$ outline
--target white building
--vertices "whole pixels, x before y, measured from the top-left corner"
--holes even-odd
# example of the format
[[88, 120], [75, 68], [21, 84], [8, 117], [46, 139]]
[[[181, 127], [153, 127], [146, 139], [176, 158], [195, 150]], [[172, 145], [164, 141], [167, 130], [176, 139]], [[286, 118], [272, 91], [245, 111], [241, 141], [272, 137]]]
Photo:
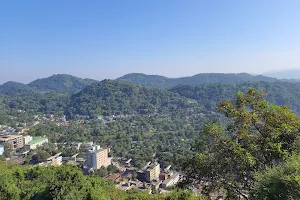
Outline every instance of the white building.
[[102, 166], [107, 167], [112, 164], [111, 159], [112, 158], [108, 157], [108, 153], [110, 152], [110, 148], [100, 148], [100, 146], [96, 146], [93, 150], [88, 151], [87, 154], [86, 160], [87, 164], [87, 167], [90, 168], [96, 169], [100, 169]]
[[45, 137], [36, 136], [38, 137], [32, 137], [31, 141], [29, 137], [28, 140], [29, 138], [28, 142], [29, 141], [26, 145], [28, 147], [30, 148], [28, 149], [36, 149], [38, 147], [48, 143], [48, 138], [43, 138]]
[[163, 188], [167, 188], [175, 185], [178, 183], [180, 179], [180, 175], [177, 173], [176, 173], [168, 179], [163, 182], [162, 184]]
[[4, 153], [4, 146], [0, 144], [0, 155], [3, 155]]

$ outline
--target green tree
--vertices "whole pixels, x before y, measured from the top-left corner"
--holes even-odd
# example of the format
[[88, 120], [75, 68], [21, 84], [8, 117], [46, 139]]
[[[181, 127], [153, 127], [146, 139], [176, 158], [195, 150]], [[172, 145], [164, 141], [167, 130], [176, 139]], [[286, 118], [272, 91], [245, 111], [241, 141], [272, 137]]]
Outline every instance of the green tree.
[[300, 195], [300, 155], [294, 155], [285, 162], [271, 168], [267, 168], [266, 170], [261, 172], [257, 172], [254, 177], [255, 183], [254, 188], [251, 192], [251, 199], [256, 200], [279, 200], [284, 199], [295, 200], [299, 199]]
[[0, 155], [0, 161], [6, 161], [6, 157], [4, 155]]
[[40, 163], [44, 161], [51, 156], [49, 153], [43, 150], [39, 150], [33, 155], [32, 156], [31, 162], [34, 164]]
[[256, 171], [262, 171], [283, 161], [295, 152], [298, 148], [298, 131], [300, 127], [300, 119], [286, 107], [280, 107], [269, 103], [263, 100], [263, 93], [255, 91], [254, 89], [250, 89], [246, 94], [239, 92], [236, 99], [235, 105], [229, 101], [225, 101], [219, 105], [218, 110], [233, 122], [225, 129], [221, 128], [218, 124], [207, 124], [202, 130], [207, 142], [206, 148], [196, 146], [196, 149], [201, 149], [196, 156], [187, 159], [183, 167], [187, 177], [185, 183], [200, 183], [204, 180], [207, 184], [203, 192], [207, 194], [212, 191], [219, 191], [229, 199], [238, 199], [242, 196], [244, 199], [248, 199], [248, 195], [254, 186], [254, 181], [253, 176]]
[[106, 168], [102, 166], [101, 168], [96, 170], [94, 174], [101, 177], [106, 177], [109, 173], [107, 169], [108, 168]]
[[109, 165], [107, 168], [108, 173], [111, 174], [116, 173], [118, 171], [117, 167], [113, 165]]
[[9, 158], [10, 157], [11, 157], [13, 150], [12, 145], [9, 143], [4, 143], [4, 156]]

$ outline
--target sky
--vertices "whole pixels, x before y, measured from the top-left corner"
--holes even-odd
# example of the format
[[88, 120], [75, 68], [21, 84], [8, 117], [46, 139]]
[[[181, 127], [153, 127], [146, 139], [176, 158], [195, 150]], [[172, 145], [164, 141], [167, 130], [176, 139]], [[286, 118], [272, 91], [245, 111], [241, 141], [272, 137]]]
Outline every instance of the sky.
[[125, 74], [133, 72], [162, 75], [170, 77], [179, 77], [211, 72], [230, 73], [246, 72], [255, 74], [288, 68], [300, 68], [300, 0], [253, 0], [249, 1], [237, 0], [112, 0], [53, 0], [49, 1], [33, 0], [0, 1], [0, 83], [8, 81], [16, 81], [26, 83], [36, 79], [50, 76], [56, 74], [64, 73], [86, 78], [101, 80], [105, 78], [116, 78]]

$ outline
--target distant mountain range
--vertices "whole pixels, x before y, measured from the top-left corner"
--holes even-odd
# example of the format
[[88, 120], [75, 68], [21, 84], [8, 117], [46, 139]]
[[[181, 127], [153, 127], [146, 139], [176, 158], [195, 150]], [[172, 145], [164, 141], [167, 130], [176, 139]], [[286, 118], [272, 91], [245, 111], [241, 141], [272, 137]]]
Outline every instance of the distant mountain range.
[[24, 84], [11, 81], [0, 85], [0, 100], [3, 99], [4, 107], [14, 109], [20, 109], [37, 113], [64, 113], [71, 118], [77, 115], [92, 116], [94, 117], [100, 114], [106, 115], [117, 114], [148, 114], [169, 112], [168, 113], [182, 109], [184, 110], [190, 106], [189, 102], [197, 101], [206, 111], [213, 111], [216, 105], [225, 99], [229, 99], [233, 100], [237, 91], [246, 91], [250, 86], [267, 92], [266, 98], [271, 102], [280, 105], [287, 105], [298, 114], [300, 113], [300, 82], [292, 80], [283, 80], [260, 75], [256, 76], [244, 73], [239, 74], [199, 74], [191, 77], [175, 78], [169, 78], [155, 75], [135, 74], [129, 74], [114, 80], [107, 80], [99, 81], [88, 79], [84, 79], [64, 74], [55, 75], [45, 78], [36, 80], [28, 84]]
[[215, 83], [228, 83], [228, 84], [244, 82], [258, 82], [262, 81], [267, 82], [273, 82], [278, 81], [278, 79], [265, 76], [261, 75], [252, 75], [245, 73], [240, 73], [236, 74], [230, 73], [231, 74], [215, 73], [204, 73], [195, 75], [190, 77], [174, 78], [168, 78], [163, 76], [153, 75], [147, 75], [139, 73], [131, 73], [133, 74], [128, 74], [117, 79], [117, 80], [129, 82], [140, 85], [147, 86], [155, 87], [168, 88], [178, 85], [195, 85]]
[[[231, 73], [227, 74], [221, 73], [206, 73], [194, 75], [195, 76], [176, 78], [170, 78], [162, 76], [156, 75], [148, 75], [140, 73], [131, 73], [116, 79], [118, 81], [123, 81], [143, 86], [146, 86], [162, 88], [171, 88], [178, 85], [196, 85], [216, 83], [232, 84], [236, 83], [249, 82], [274, 82], [278, 81], [293, 82], [300, 82], [299, 80], [284, 80], [270, 77], [262, 75], [253, 75], [245, 73], [239, 73], [235, 74]], [[28, 84], [24, 84], [16, 82], [10, 81], [0, 85], [0, 94], [11, 95], [13, 96], [21, 91], [52, 92], [66, 92], [70, 94], [76, 93], [80, 91], [87, 86], [100, 81], [89, 79], [85, 79], [65, 74], [59, 74], [44, 78], [38, 79]]]
[[280, 79], [289, 79], [300, 80], [300, 69], [288, 69], [284, 70], [276, 71], [264, 73], [263, 75], [270, 77], [272, 77]]

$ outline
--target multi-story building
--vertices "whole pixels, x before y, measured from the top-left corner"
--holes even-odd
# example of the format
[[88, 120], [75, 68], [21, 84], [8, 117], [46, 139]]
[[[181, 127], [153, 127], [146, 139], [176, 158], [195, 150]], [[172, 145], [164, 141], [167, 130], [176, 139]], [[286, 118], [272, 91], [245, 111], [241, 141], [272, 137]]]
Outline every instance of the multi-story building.
[[138, 176], [137, 178], [141, 181], [145, 181], [150, 182], [154, 180], [159, 179], [160, 173], [160, 164], [156, 163], [151, 164], [151, 166], [149, 162], [144, 168], [143, 168], [139, 171], [138, 172]]
[[156, 163], [152, 164], [154, 165], [151, 165], [146, 169], [145, 174], [145, 180], [149, 182], [153, 180], [158, 179], [160, 174], [160, 164]]
[[100, 148], [100, 146], [96, 146], [93, 150], [88, 151], [87, 156], [87, 167], [90, 168], [96, 169], [100, 169], [102, 166], [107, 167], [110, 165], [111, 165], [111, 159], [112, 158], [108, 157], [108, 153], [110, 152], [110, 148]]
[[22, 136], [20, 135], [4, 135], [0, 136], [0, 144], [6, 144], [4, 143], [11, 144], [13, 150], [18, 149], [24, 147], [24, 141]]

